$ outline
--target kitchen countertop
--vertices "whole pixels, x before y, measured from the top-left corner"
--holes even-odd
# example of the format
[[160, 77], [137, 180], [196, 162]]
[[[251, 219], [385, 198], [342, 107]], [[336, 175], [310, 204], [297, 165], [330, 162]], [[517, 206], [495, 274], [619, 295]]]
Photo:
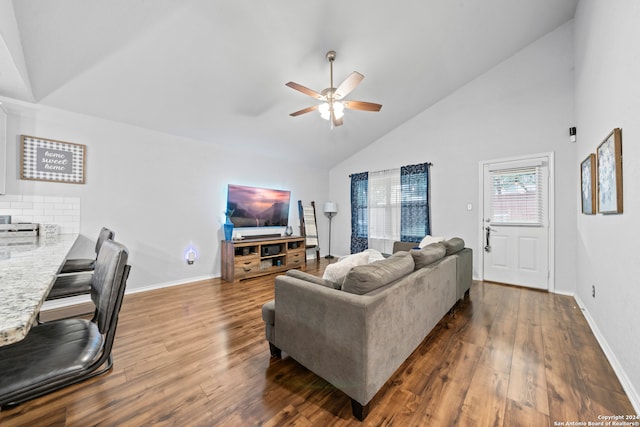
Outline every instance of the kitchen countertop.
[[78, 236], [77, 234], [60, 234], [62, 235], [27, 237], [0, 237], [0, 346], [7, 345], [22, 340], [26, 335], [35, 321], [42, 305], [54, 281], [56, 276]]

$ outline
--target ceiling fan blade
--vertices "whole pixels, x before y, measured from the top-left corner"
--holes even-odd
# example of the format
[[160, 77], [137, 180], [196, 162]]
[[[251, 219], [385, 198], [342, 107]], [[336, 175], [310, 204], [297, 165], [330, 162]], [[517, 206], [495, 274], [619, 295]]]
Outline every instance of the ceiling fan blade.
[[291, 113], [290, 116], [294, 117], [299, 115], [307, 113], [318, 109], [318, 105], [316, 105]]
[[333, 110], [331, 110], [331, 119], [333, 127], [335, 127], [343, 125], [343, 117], [337, 118]]
[[299, 91], [307, 95], [317, 99], [320, 100], [325, 100], [325, 97], [319, 93], [311, 89], [301, 85], [294, 82], [289, 82], [285, 85], [291, 88]]
[[363, 75], [355, 71], [354, 71], [339, 85], [335, 92], [334, 99], [338, 100], [343, 98], [356, 88], [359, 83], [364, 79]]
[[377, 112], [382, 108], [381, 104], [367, 102], [359, 101], [343, 101], [344, 108], [347, 108], [356, 110], [371, 111]]

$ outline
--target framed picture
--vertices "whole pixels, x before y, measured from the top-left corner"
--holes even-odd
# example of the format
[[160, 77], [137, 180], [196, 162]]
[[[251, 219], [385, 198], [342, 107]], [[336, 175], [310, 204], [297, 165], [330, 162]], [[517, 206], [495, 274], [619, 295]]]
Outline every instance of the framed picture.
[[21, 154], [20, 175], [21, 179], [83, 184], [85, 183], [85, 169], [86, 147], [85, 145], [23, 135], [21, 135]]
[[621, 129], [615, 128], [598, 147], [597, 152], [598, 193], [598, 212], [605, 214], [614, 214], [623, 212], [622, 170], [622, 160]]
[[595, 154], [590, 154], [581, 164], [581, 189], [582, 211], [583, 214], [596, 214], [596, 158]]

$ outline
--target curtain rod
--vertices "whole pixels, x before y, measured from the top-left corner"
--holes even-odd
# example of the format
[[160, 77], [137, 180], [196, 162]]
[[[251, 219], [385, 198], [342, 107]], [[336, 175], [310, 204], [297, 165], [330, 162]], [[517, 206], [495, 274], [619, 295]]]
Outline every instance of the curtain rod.
[[[425, 162], [427, 166], [431, 167], [434, 164], [431, 162]], [[393, 169], [385, 169], [387, 170], [377, 171], [372, 172], [370, 173], [381, 172], [385, 172]], [[351, 177], [356, 174], [349, 174], [348, 177], [351, 178]], [[402, 167], [409, 166], [407, 165], [403, 165], [405, 166], [400, 166]], [[400, 169], [399, 167], [398, 169]]]

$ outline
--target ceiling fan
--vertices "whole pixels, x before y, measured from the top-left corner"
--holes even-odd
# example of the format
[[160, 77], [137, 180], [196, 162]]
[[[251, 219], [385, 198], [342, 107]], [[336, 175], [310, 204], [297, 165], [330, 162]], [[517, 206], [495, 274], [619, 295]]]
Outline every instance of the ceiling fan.
[[330, 64], [330, 86], [319, 93], [313, 90], [294, 82], [287, 82], [286, 86], [299, 91], [318, 100], [323, 101], [321, 104], [316, 105], [291, 113], [290, 116], [295, 117], [318, 109], [322, 118], [330, 121], [332, 128], [343, 124], [344, 108], [350, 109], [368, 111], [380, 111], [382, 105], [368, 102], [345, 100], [344, 98], [355, 89], [358, 84], [364, 79], [363, 75], [355, 71], [350, 74], [336, 89], [333, 84], [333, 63], [336, 57], [336, 51], [330, 51], [325, 55]]

